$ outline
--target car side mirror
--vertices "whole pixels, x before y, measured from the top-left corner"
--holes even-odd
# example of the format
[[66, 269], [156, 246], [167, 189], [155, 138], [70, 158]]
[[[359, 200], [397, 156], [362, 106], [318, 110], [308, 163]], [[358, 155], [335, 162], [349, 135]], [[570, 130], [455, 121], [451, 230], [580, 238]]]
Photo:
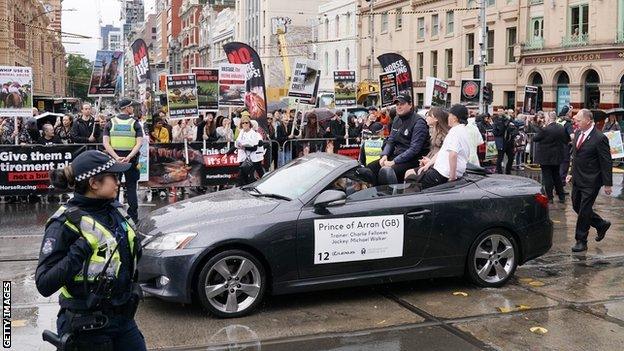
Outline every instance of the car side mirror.
[[334, 190], [326, 190], [317, 197], [314, 202], [314, 207], [321, 208], [337, 206], [345, 205], [346, 201], [346, 193], [342, 191]]

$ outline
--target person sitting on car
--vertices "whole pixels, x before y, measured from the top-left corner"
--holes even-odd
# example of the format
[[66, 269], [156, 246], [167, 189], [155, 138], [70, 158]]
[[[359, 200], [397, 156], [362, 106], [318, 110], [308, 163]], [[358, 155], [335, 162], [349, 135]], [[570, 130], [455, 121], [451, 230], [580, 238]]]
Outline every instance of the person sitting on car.
[[371, 163], [367, 166], [376, 176], [376, 184], [389, 184], [394, 181], [395, 176], [397, 182], [403, 182], [405, 172], [410, 169], [418, 167], [420, 158], [428, 153], [430, 148], [429, 129], [424, 118], [416, 113], [413, 108], [411, 96], [407, 93], [400, 93], [395, 100], [396, 108], [398, 117], [393, 120], [391, 133], [381, 154], [382, 157], [378, 160]]
[[[437, 107], [433, 107], [427, 112], [426, 119], [427, 124], [430, 128], [430, 138], [431, 148], [428, 154], [420, 160], [420, 167], [423, 167], [429, 159], [433, 158], [439, 151], [449, 131], [448, 118], [448, 112], [441, 108]], [[405, 174], [405, 178], [417, 174], [417, 169], [410, 169]]]
[[[470, 153], [470, 146], [468, 134], [466, 127], [468, 114], [468, 110], [464, 105], [456, 104], [450, 108], [448, 121], [451, 128], [443, 143], [439, 152], [432, 158], [426, 160], [426, 164], [418, 170], [418, 176], [417, 180], [420, 185], [421, 189], [432, 187], [450, 181], [454, 181], [464, 175]], [[407, 180], [415, 180], [411, 178]]]

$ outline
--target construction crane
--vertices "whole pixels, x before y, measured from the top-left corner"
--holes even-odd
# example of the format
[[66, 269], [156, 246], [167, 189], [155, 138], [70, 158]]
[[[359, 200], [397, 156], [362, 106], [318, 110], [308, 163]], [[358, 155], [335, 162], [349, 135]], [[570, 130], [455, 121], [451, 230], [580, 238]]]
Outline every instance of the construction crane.
[[271, 20], [272, 30], [272, 34], [277, 36], [278, 50], [284, 69], [284, 85], [282, 89], [268, 88], [268, 96], [269, 100], [278, 100], [287, 94], [292, 75], [291, 67], [288, 52], [286, 35], [287, 31], [287, 26], [293, 21], [287, 17], [273, 17]]

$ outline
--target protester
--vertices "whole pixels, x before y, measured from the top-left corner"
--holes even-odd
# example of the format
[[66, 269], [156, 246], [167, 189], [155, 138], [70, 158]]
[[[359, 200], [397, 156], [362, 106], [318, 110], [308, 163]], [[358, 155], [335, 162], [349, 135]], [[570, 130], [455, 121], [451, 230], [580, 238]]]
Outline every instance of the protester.
[[382, 112], [379, 116], [378, 121], [383, 127], [383, 136], [385, 137], [389, 136], [390, 132], [390, 128], [393, 121], [396, 116], [396, 109], [394, 108], [389, 108]]
[[59, 138], [63, 144], [69, 144], [73, 143], [71, 136], [71, 132], [73, 121], [72, 115], [67, 114], [58, 118], [55, 127], [55, 133]]
[[281, 116], [278, 111], [272, 115], [268, 116], [267, 120], [268, 124], [268, 136], [270, 140], [276, 142], [271, 145], [272, 158], [271, 159], [272, 163], [275, 168], [280, 167], [281, 165], [279, 160], [283, 157], [280, 150], [283, 144], [287, 139], [286, 131], [281, 121]]
[[384, 127], [381, 123], [377, 121], [377, 116], [374, 114], [369, 114], [367, 118], [364, 122], [361, 127], [362, 132], [370, 135], [374, 135], [383, 134]]
[[139, 152], [143, 138], [143, 130], [139, 122], [132, 117], [134, 110], [133, 101], [126, 98], [122, 98], [117, 105], [120, 114], [115, 117], [111, 118], [103, 132], [104, 133], [103, 144], [106, 151], [111, 156], [117, 161], [123, 163], [129, 163], [133, 166], [123, 173], [125, 179], [127, 199], [129, 207], [127, 212], [133, 220], [138, 224], [138, 200], [137, 187], [140, 176], [140, 172], [138, 166]]
[[233, 142], [234, 140], [234, 132], [232, 128], [231, 127], [231, 122], [230, 118], [226, 117], [225, 117], [221, 119], [221, 125], [216, 129], [216, 133], [218, 137], [217, 142]]
[[348, 117], [348, 124], [347, 122], [348, 129], [347, 134], [350, 143], [359, 143], [362, 129], [360, 124], [357, 121], [357, 117], [353, 114], [349, 114]]
[[202, 136], [200, 140], [204, 140], [207, 142], [217, 142], [218, 138], [216, 131], [217, 127], [214, 115], [215, 114], [210, 112], [206, 114], [203, 122], [199, 125], [203, 125]]
[[[394, 102], [396, 106], [398, 117], [393, 121], [391, 133], [381, 154], [381, 158], [367, 165], [371, 170], [377, 179], [376, 184], [385, 183], [389, 181], [393, 181], [395, 176], [398, 183], [403, 181], [405, 172], [409, 169], [418, 167], [420, 158], [428, 153], [430, 148], [429, 131], [427, 124], [424, 118], [415, 112], [412, 103], [412, 99], [410, 95], [406, 93], [401, 93], [395, 98]], [[379, 174], [383, 168], [390, 169], [394, 172], [383, 171], [386, 176], [380, 178]]]
[[475, 117], [470, 117], [467, 122], [466, 129], [468, 134], [468, 138], [470, 146], [470, 155], [468, 161], [470, 163], [477, 166], [480, 166], [479, 156], [478, 151], [479, 147], [484, 144], [484, 139], [479, 130], [476, 124]]
[[[23, 118], [17, 117], [12, 118], [5, 118], [3, 121], [4, 125], [2, 135], [0, 136], [0, 140], [2, 144], [15, 144], [15, 139], [17, 136], [18, 144], [32, 144], [32, 141], [30, 135], [24, 126]], [[17, 118], [17, 131], [15, 128], [15, 118]]]
[[[448, 122], [448, 112], [441, 108], [437, 107], [432, 107], [427, 113], [425, 118], [428, 126], [429, 126], [430, 140], [430, 150], [428, 154], [419, 161], [419, 168], [425, 166], [428, 160], [432, 159], [439, 151], [450, 129]], [[405, 178], [417, 174], [418, 168], [408, 170], [405, 174]]]
[[432, 159], [427, 159], [425, 165], [419, 168], [418, 173], [419, 177], [417, 180], [421, 188], [424, 189], [455, 180], [463, 176], [466, 169], [468, 160], [470, 156], [470, 146], [468, 132], [465, 126], [467, 122], [468, 114], [468, 109], [463, 105], [457, 104], [450, 107], [448, 119], [450, 129], [438, 153]]
[[[568, 105], [562, 108], [557, 119], [557, 123], [562, 126], [563, 126], [567, 134], [570, 135], [570, 140], [574, 140], [574, 129], [572, 121], [572, 106]], [[559, 174], [561, 178], [564, 185], [567, 183], [566, 178], [569, 170], [570, 164], [570, 158], [572, 151], [572, 142], [565, 147], [564, 156], [564, 160], [560, 167]]]
[[173, 131], [172, 143], [178, 143], [191, 142], [195, 141], [196, 136], [196, 132], [195, 127], [192, 122], [188, 119], [184, 119], [178, 121], [173, 127]]
[[330, 121], [329, 125], [326, 129], [326, 135], [327, 137], [336, 139], [335, 143], [337, 148], [338, 146], [344, 143], [344, 139], [346, 131], [346, 125], [342, 118], [344, 112], [339, 110], [334, 113]]
[[238, 181], [240, 186], [254, 182], [256, 179], [253, 172], [257, 172], [260, 178], [264, 173], [261, 163], [263, 160], [263, 155], [261, 151], [258, 151], [258, 145], [261, 141], [261, 137], [260, 134], [253, 130], [251, 124], [251, 120], [248, 115], [243, 115], [240, 120], [240, 124], [241, 130], [235, 143], [237, 150], [237, 161], [240, 165], [240, 169]]
[[494, 119], [493, 134], [495, 138], [496, 146], [498, 151], [498, 155], [496, 165], [496, 173], [503, 174], [502, 165], [505, 155], [507, 159], [505, 167], [505, 174], [511, 174], [511, 171], [514, 159], [514, 142], [515, 138], [518, 134], [518, 129], [509, 117], [504, 114], [500, 114]]
[[74, 143], [96, 143], [101, 133], [100, 126], [96, 122], [92, 115], [92, 107], [90, 103], [83, 103], [82, 106], [80, 118], [76, 119], [73, 124], [71, 134], [71, 138]]
[[151, 139], [151, 142], [156, 143], [170, 143], [170, 138], [168, 130], [164, 126], [164, 122], [161, 117], [155, 117], [154, 123], [152, 127], [152, 131], [150, 135]]
[[126, 350], [141, 351], [146, 350], [145, 341], [134, 320], [134, 316], [142, 296], [141, 288], [138, 284], [137, 263], [141, 256], [141, 247], [139, 233], [120, 203], [115, 200], [119, 183], [118, 173], [127, 171], [132, 165], [118, 162], [100, 151], [90, 150], [80, 154], [67, 167], [50, 171], [50, 179], [55, 188], [74, 191], [73, 197], [66, 205], [62, 206], [47, 220], [35, 275], [36, 288], [43, 297], [49, 297], [60, 291], [58, 298], [60, 306], [56, 322], [58, 338], [72, 343], [64, 350]]
[[50, 124], [45, 124], [43, 125], [42, 130], [42, 136], [37, 140], [37, 144], [45, 145], [49, 145], [60, 144], [62, 143], [60, 138], [56, 135], [54, 131], [54, 127]]
[[575, 233], [576, 244], [572, 248], [573, 252], [587, 251], [587, 240], [590, 227], [594, 227], [597, 231], [596, 241], [602, 241], [612, 223], [603, 219], [593, 211], [593, 206], [600, 189], [604, 186], [605, 195], [611, 195], [612, 189], [612, 168], [613, 164], [610, 152], [609, 142], [606, 136], [595, 128], [592, 112], [586, 109], [582, 109], [575, 115], [574, 120], [579, 129], [575, 134], [573, 142], [572, 163], [572, 173], [566, 177], [567, 182], [572, 181], [572, 197], [573, 209], [578, 215]]
[[540, 165], [544, 190], [551, 203], [554, 203], [553, 188], [558, 196], [560, 203], [565, 203], [565, 197], [563, 183], [559, 175], [559, 168], [564, 159], [564, 153], [565, 147], [570, 141], [570, 137], [562, 126], [556, 123], [556, 114], [548, 114], [545, 127], [533, 137], [535, 148], [535, 157], [534, 161]]
[[[108, 119], [104, 113], [98, 113], [96, 117], [96, 123], [97, 123], [100, 130], [104, 130], [108, 122]], [[103, 135], [101, 132], [97, 138], [97, 142], [102, 144], [103, 140]]]
[[613, 114], [612, 114], [610, 115], [609, 115], [607, 120], [604, 125], [602, 131], [604, 132], [617, 131], [621, 131], [620, 125], [619, 124], [617, 120], [617, 115]]

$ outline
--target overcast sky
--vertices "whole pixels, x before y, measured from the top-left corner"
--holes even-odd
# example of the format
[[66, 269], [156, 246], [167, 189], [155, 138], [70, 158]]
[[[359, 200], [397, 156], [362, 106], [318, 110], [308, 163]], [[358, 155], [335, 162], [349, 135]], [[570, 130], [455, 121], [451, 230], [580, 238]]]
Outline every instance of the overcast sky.
[[[85, 35], [91, 37], [91, 39], [78, 39], [63, 37], [64, 46], [68, 53], [82, 53], [86, 59], [93, 61], [97, 50], [99, 49], [101, 40], [99, 30], [98, 13], [101, 15], [102, 25], [110, 24], [120, 26], [121, 4], [121, 0], [65, 0], [62, 2], [63, 10], [72, 9], [76, 11], [62, 11], [62, 28], [63, 32]], [[153, 9], [155, 0], [144, 0], [146, 13], [154, 13]]]

